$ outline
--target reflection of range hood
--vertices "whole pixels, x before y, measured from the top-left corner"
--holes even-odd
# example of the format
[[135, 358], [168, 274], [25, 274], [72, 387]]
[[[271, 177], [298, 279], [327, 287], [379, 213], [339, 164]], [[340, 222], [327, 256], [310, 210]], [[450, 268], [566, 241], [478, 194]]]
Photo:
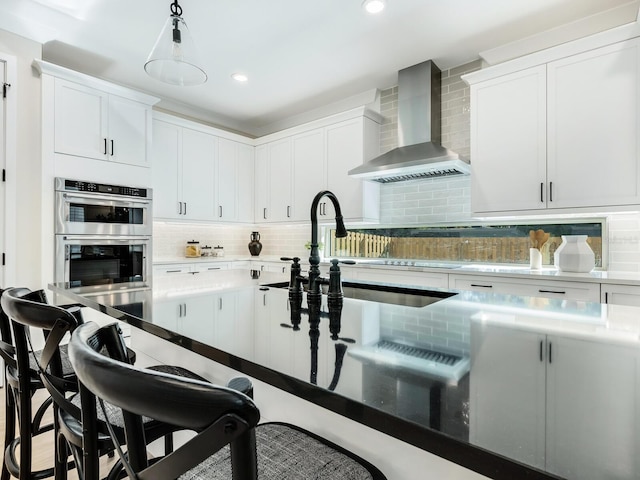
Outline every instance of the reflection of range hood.
[[350, 176], [383, 183], [387, 183], [417, 179], [469, 174], [469, 164], [456, 154], [441, 145], [441, 101], [440, 97], [441, 83], [441, 71], [431, 60], [399, 71], [398, 78], [398, 142], [400, 146], [348, 172]]

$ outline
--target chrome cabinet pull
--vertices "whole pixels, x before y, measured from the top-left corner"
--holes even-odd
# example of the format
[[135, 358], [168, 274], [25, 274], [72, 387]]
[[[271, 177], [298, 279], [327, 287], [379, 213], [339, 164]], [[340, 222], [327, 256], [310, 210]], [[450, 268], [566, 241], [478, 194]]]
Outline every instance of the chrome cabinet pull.
[[165, 273], [179, 273], [182, 271], [180, 270], [166, 270]]
[[187, 215], [187, 204], [188, 203], [184, 202], [184, 213], [182, 214]]
[[223, 214], [223, 208], [221, 204], [219, 207], [219, 217], [222, 218]]
[[549, 364], [553, 363], [552, 362], [552, 344], [553, 343], [549, 342], [548, 348]]
[[181, 216], [182, 212], [182, 202], [178, 202], [178, 212]]
[[111, 156], [114, 156], [114, 140], [112, 139], [110, 140], [111, 146]]
[[223, 308], [223, 301], [222, 297], [219, 297], [219, 310], [222, 310]]
[[265, 219], [266, 221], [267, 217], [267, 208], [265, 208], [267, 207], [263, 208], [263, 219]]
[[539, 293], [548, 293], [555, 294], [564, 295], [567, 293], [564, 291], [557, 291], [551, 290], [539, 289]]
[[471, 287], [489, 288], [491, 288], [494, 286], [490, 285], [474, 284], [470, 284]]
[[549, 182], [549, 192], [550, 202], [554, 201], [553, 200], [553, 182]]
[[288, 219], [290, 217], [290, 213], [291, 207], [289, 206], [287, 206], [287, 215]]
[[544, 202], [544, 196], [543, 192], [544, 188], [544, 182], [541, 182], [540, 185], [540, 201], [543, 202]]
[[102, 152], [106, 155], [108, 153], [107, 150], [107, 138], [104, 138], [104, 152]]

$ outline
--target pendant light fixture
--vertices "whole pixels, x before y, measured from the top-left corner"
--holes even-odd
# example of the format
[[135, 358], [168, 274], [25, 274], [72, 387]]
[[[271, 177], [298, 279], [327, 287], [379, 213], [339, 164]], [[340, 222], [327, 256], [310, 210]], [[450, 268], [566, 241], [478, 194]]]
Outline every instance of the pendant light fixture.
[[160, 33], [152, 50], [144, 66], [145, 70], [150, 76], [166, 83], [182, 86], [192, 86], [204, 83], [207, 79], [207, 75], [201, 67], [194, 42], [182, 15], [182, 9], [176, 0], [169, 5], [171, 14]]

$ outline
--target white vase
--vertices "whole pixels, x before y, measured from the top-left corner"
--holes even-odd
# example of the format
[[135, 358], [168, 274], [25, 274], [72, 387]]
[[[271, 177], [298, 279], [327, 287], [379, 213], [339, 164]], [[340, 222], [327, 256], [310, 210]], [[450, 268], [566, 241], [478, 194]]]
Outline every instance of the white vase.
[[541, 270], [542, 266], [542, 255], [540, 251], [536, 248], [530, 248], [530, 269], [533, 270]]
[[595, 255], [587, 242], [588, 235], [563, 235], [561, 244], [554, 254], [554, 264], [560, 271], [567, 272], [573, 272], [580, 273], [589, 272], [595, 267]]

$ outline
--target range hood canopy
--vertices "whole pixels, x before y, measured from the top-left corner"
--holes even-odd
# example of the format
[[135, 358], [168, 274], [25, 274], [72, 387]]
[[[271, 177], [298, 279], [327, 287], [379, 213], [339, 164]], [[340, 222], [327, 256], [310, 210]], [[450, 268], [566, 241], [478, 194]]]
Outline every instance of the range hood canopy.
[[441, 145], [441, 70], [430, 60], [399, 71], [398, 76], [398, 142], [400, 146], [349, 171], [349, 175], [357, 178], [384, 183], [458, 175], [468, 175], [470, 171], [469, 164], [456, 153]]

